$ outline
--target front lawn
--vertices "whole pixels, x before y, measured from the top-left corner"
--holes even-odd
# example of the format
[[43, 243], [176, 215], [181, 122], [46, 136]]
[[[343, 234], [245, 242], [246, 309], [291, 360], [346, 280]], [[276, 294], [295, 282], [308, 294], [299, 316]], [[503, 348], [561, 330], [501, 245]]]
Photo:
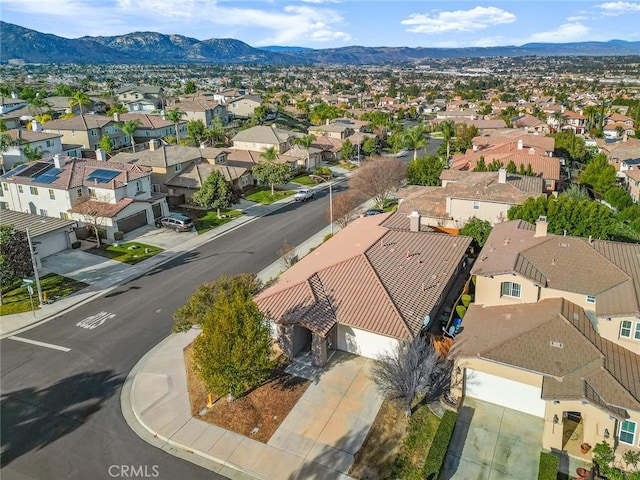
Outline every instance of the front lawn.
[[319, 183], [318, 182], [318, 181], [309, 177], [309, 175], [301, 175], [303, 176], [296, 177], [291, 180], [292, 183], [295, 183], [307, 186], [313, 186]]
[[[54, 301], [68, 296], [88, 286], [86, 283], [56, 274], [51, 273], [40, 278], [40, 282], [43, 295], [49, 301]], [[3, 294], [0, 309], [0, 315], [8, 315], [18, 313], [27, 312], [31, 310], [31, 302], [27, 287], [19, 287]], [[33, 297], [35, 309], [39, 309], [37, 293], [35, 283], [33, 286], [34, 292]]]
[[99, 247], [97, 247], [87, 250], [90, 253], [132, 265], [134, 265], [138, 263], [162, 252], [161, 248], [137, 242], [128, 242], [117, 245], [119, 246], [103, 244]]
[[221, 210], [220, 214], [222, 218], [218, 218], [216, 211], [210, 211], [199, 217], [193, 220], [198, 234], [201, 234], [243, 215], [243, 212], [239, 210]]
[[263, 187], [258, 190], [250, 194], [245, 196], [246, 200], [267, 205], [295, 194], [295, 191], [291, 190], [275, 190], [273, 196], [271, 195], [271, 191], [270, 187]]

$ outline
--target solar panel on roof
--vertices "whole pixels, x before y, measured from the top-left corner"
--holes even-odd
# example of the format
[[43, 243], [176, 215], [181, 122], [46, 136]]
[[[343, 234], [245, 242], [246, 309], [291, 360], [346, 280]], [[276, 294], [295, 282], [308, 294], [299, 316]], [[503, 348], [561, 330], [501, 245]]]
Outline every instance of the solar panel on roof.
[[25, 170], [19, 172], [16, 176], [24, 177], [33, 178], [42, 174], [54, 167], [54, 165], [49, 163], [41, 162], [37, 162], [36, 164], [28, 166]]
[[90, 174], [87, 178], [88, 181], [95, 181], [98, 183], [107, 183], [113, 179], [120, 174], [120, 171], [107, 170], [101, 169], [97, 169]]
[[27, 165], [20, 165], [3, 175], [2, 176], [3, 179], [6, 179], [14, 175], [16, 175], [27, 167]]
[[53, 168], [35, 178], [34, 177], [34, 182], [47, 184], [52, 183], [56, 180], [58, 176], [63, 170], [57, 168]]

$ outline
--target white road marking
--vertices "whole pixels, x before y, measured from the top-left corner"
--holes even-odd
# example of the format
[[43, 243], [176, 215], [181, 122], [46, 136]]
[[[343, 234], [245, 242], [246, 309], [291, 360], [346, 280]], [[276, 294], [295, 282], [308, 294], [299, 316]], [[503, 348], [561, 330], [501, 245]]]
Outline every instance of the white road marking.
[[81, 327], [87, 329], [93, 329], [103, 324], [105, 321], [115, 317], [117, 315], [102, 311], [95, 315], [87, 317], [76, 324], [76, 326]]
[[9, 339], [38, 346], [44, 347], [65, 352], [68, 352], [72, 349], [48, 343], [47, 343], [29, 339], [21, 337], [13, 336], [8, 336]]

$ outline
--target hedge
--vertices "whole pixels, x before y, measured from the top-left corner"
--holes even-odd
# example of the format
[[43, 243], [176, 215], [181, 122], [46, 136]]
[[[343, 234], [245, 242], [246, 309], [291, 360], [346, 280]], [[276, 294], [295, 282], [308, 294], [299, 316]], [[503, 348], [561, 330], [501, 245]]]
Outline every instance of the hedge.
[[541, 452], [540, 457], [539, 467], [538, 480], [556, 480], [558, 472], [558, 458], [554, 455], [550, 453]]
[[450, 441], [457, 419], [457, 413], [452, 411], [446, 410], [435, 434], [428, 454], [423, 467], [423, 477], [427, 480], [435, 480], [439, 478], [440, 472], [446, 456], [447, 451]]

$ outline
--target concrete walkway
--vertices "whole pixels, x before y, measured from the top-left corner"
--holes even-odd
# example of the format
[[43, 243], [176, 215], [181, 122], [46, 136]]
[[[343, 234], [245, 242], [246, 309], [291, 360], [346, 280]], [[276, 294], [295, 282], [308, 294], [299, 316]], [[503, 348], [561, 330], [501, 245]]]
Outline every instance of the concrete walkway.
[[207, 423], [191, 416], [184, 364], [183, 349], [199, 334], [197, 329], [187, 333], [173, 334], [144, 357], [129, 374], [122, 391], [121, 406], [126, 420], [142, 438], [158, 447], [200, 464], [230, 478], [252, 478], [274, 480], [292, 480], [313, 478], [332, 479], [349, 479], [346, 474], [353, 463], [355, 453], [360, 449], [383, 400], [369, 377], [370, 360], [364, 358], [337, 352], [326, 367], [313, 373], [312, 383], [266, 444]]
[[467, 480], [472, 478], [479, 480], [529, 480], [537, 478], [540, 454], [542, 450], [543, 419], [507, 408], [471, 398], [466, 398], [460, 410], [440, 478], [444, 480]]

